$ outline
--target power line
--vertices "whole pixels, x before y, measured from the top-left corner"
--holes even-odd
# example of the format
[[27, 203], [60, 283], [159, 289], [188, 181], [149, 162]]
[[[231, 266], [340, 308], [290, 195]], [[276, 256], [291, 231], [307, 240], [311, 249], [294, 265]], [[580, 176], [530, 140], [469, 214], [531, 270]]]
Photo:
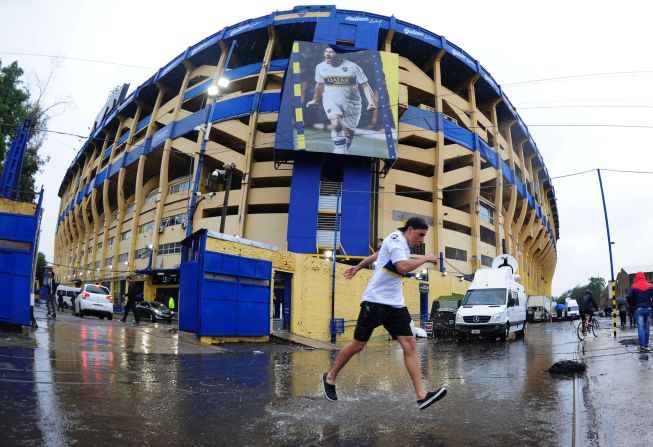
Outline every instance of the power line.
[[653, 75], [653, 70], [638, 70], [636, 71], [604, 72], [563, 76], [535, 79], [502, 84], [502, 86], [515, 86], [547, 82], [551, 82], [571, 80], [578, 80], [604, 77], [625, 76], [630, 76], [642, 74]]
[[24, 56], [41, 57], [55, 59], [59, 59], [94, 63], [118, 66], [141, 69], [146, 70], [157, 70], [156, 68], [130, 64], [108, 61], [78, 57], [74, 57], [55, 55], [50, 55], [37, 53], [17, 52], [10, 52], [0, 51], [0, 54], [13, 55]]

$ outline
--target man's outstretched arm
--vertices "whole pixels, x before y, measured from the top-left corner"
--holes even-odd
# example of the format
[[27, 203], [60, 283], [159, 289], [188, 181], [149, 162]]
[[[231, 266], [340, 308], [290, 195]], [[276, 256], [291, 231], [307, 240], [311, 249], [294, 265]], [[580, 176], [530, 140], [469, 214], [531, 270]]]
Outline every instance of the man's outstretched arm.
[[367, 267], [376, 261], [378, 257], [378, 251], [360, 261], [357, 265], [349, 268], [344, 272], [344, 276], [346, 279], [350, 279], [354, 277], [358, 271]]

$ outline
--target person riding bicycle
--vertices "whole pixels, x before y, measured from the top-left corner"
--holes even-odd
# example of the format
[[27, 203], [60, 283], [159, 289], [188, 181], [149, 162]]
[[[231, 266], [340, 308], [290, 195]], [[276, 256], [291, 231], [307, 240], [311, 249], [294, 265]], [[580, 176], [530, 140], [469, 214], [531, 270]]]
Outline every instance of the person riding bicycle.
[[579, 307], [580, 318], [586, 328], [587, 322], [591, 317], [594, 311], [598, 311], [598, 306], [594, 299], [590, 290], [585, 290], [583, 297], [580, 300]]

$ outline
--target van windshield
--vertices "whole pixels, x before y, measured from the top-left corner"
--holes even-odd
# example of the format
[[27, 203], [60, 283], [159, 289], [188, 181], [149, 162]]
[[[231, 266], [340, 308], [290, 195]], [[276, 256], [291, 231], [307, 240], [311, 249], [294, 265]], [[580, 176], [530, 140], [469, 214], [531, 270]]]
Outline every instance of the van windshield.
[[468, 290], [463, 301], [462, 305], [503, 305], [506, 301], [506, 289], [476, 289], [474, 290]]

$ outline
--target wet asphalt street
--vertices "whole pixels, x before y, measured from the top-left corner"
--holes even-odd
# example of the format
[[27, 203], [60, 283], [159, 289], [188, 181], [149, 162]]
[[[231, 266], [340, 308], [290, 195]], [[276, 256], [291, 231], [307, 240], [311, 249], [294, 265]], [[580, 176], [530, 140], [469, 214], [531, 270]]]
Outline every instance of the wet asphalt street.
[[[501, 446], [620, 445], [620, 433], [611, 418], [625, 407], [609, 405], [614, 399], [608, 394], [596, 392], [617, 366], [613, 360], [633, 350], [611, 339], [607, 328], [596, 339], [580, 343], [570, 322], [530, 325], [526, 340], [468, 342], [460, 343], [449, 340], [418, 340], [418, 349], [424, 378], [432, 389], [445, 384], [449, 391], [446, 398], [424, 411], [418, 411], [399, 345], [385, 340], [373, 342], [340, 373], [338, 385], [339, 401], [334, 404], [323, 399], [319, 379], [336, 352], [275, 343], [201, 346], [191, 334], [176, 334], [167, 323], [124, 324], [118, 320], [78, 319], [67, 313], [48, 323], [41, 308], [36, 313], [41, 328], [21, 334], [0, 333], [0, 423], [3, 445], [122, 445], [238, 445]], [[546, 369], [557, 360], [578, 359], [599, 343], [607, 343], [594, 361], [603, 363], [597, 379], [591, 372], [578, 378], [552, 376]], [[651, 373], [647, 363], [642, 374]], [[649, 361], [638, 356], [633, 362]]]

